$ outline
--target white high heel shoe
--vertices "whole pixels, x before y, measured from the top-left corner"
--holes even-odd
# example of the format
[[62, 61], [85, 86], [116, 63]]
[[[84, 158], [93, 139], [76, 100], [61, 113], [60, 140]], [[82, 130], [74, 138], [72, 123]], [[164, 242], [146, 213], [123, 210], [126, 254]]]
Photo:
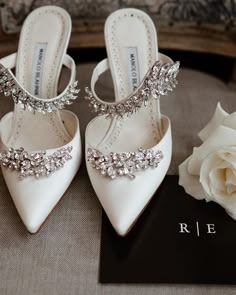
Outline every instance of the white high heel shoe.
[[[121, 9], [111, 14], [105, 24], [105, 38], [108, 58], [99, 63], [94, 70], [91, 82], [91, 91], [86, 89], [89, 102], [94, 111], [101, 115], [90, 122], [86, 130], [86, 163], [89, 176], [94, 189], [111, 223], [119, 235], [126, 235], [142, 212], [161, 183], [170, 165], [172, 146], [170, 120], [165, 116], [161, 115], [159, 105], [159, 96], [165, 95], [175, 87], [177, 83], [176, 78], [179, 67], [179, 62], [173, 63], [171, 59], [158, 52], [155, 26], [147, 14], [137, 9]], [[107, 103], [98, 98], [95, 92], [95, 84], [101, 74], [109, 68], [111, 72], [115, 91], [115, 103]]]
[[[76, 115], [69, 111], [61, 110], [68, 104], [72, 103], [77, 96], [75, 77], [75, 63], [66, 53], [71, 31], [71, 18], [64, 9], [54, 6], [46, 6], [34, 10], [26, 19], [21, 31], [18, 52], [0, 60], [0, 90], [6, 96], [12, 97], [15, 103], [15, 111], [5, 115], [1, 121], [1, 140], [0, 161], [4, 178], [10, 193], [21, 218], [29, 232], [33, 233], [37, 232], [65, 192], [79, 168], [81, 160], [81, 145], [79, 123]], [[57, 96], [58, 80], [63, 65], [70, 69], [71, 75], [68, 85], [62, 93]], [[14, 76], [10, 69], [16, 67], [16, 75]]]

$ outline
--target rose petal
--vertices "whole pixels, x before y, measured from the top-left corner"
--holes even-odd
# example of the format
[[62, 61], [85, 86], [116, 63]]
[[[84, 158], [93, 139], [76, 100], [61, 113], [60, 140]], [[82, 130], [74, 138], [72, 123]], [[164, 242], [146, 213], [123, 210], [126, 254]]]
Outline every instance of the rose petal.
[[188, 172], [191, 174], [196, 175], [200, 175], [200, 170], [203, 160], [211, 153], [215, 151], [216, 151], [224, 146], [236, 146], [236, 130], [230, 128], [225, 126], [218, 126], [213, 132], [201, 146], [197, 148], [194, 148], [193, 153], [189, 162], [188, 168]]
[[215, 192], [216, 191], [220, 193], [220, 192], [224, 193], [226, 190], [226, 169], [217, 168], [215, 169], [211, 169], [211, 170], [209, 174], [209, 184], [212, 189], [214, 189], [214, 191], [211, 190], [211, 193], [214, 194]]
[[200, 173], [199, 181], [201, 184], [204, 191], [207, 196], [208, 200], [212, 200], [212, 194], [210, 184], [209, 173], [210, 175], [211, 169], [212, 169], [216, 168], [218, 163], [219, 162], [218, 158], [216, 154], [212, 154], [206, 158], [205, 159], [202, 164], [201, 166]]
[[234, 168], [232, 169], [228, 169], [230, 168], [226, 169], [226, 180], [227, 184], [235, 185], [236, 187], [236, 172]]
[[[236, 192], [229, 193], [229, 189], [227, 187], [227, 171], [228, 169], [232, 170], [231, 177], [235, 176], [235, 171], [232, 167], [228, 162], [222, 160], [221, 154], [225, 153], [225, 149], [220, 150], [212, 153], [206, 157], [202, 163], [200, 174], [200, 182], [206, 195], [208, 199], [216, 202], [226, 209], [231, 212], [236, 212]], [[235, 179], [230, 179], [231, 184], [236, 182], [236, 176]], [[233, 150], [235, 154], [235, 149], [233, 149]], [[229, 150], [227, 147], [227, 151]]]
[[233, 113], [227, 116], [223, 119], [222, 125], [223, 125], [236, 130], [236, 112]]
[[226, 213], [233, 219], [236, 220], [236, 208], [231, 208], [229, 209], [225, 209]]
[[228, 163], [229, 166], [236, 167], [236, 147], [225, 146], [223, 150], [220, 150], [217, 152], [219, 157], [227, 163]]
[[179, 164], [179, 185], [180, 185], [185, 189], [186, 193], [199, 200], [201, 200], [205, 198], [205, 195], [202, 186], [199, 181], [199, 177], [198, 176], [194, 176], [189, 174], [187, 169], [188, 163], [191, 157], [191, 156], [185, 160], [180, 166]]
[[222, 109], [220, 102], [218, 102], [215, 112], [212, 118], [208, 123], [198, 134], [198, 135], [203, 142], [206, 140], [217, 127], [222, 124], [223, 121], [229, 114]]
[[236, 192], [236, 177], [234, 171], [231, 169], [226, 169], [226, 179], [225, 183], [226, 189], [228, 194], [231, 194]]

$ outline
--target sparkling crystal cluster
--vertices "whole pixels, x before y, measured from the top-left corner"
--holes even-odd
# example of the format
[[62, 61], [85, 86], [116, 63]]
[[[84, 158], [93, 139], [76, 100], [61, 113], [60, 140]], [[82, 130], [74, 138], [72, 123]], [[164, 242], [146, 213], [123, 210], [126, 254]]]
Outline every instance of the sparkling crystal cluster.
[[151, 167], [153, 168], [157, 168], [160, 162], [163, 158], [163, 153], [160, 151], [155, 151], [151, 149], [146, 150], [141, 148], [135, 152], [126, 152], [120, 153], [112, 152], [107, 156], [102, 153], [96, 149], [89, 148], [87, 152], [87, 157], [93, 168], [99, 170], [102, 175], [110, 177], [111, 179], [115, 179], [118, 176], [126, 176], [132, 179], [136, 178], [135, 177], [134, 173], [140, 170], [145, 170]]
[[84, 98], [89, 101], [89, 106], [92, 107], [93, 111], [101, 115], [107, 115], [110, 117], [117, 116], [122, 118], [125, 114], [130, 115], [138, 110], [143, 104], [146, 106], [149, 99], [152, 98], [159, 99], [161, 95], [167, 95], [168, 91], [172, 91], [176, 86], [178, 82], [177, 82], [176, 78], [179, 71], [179, 62], [171, 63], [173, 64], [167, 63], [163, 64], [159, 61], [157, 61], [150, 70], [145, 77], [138, 88], [132, 95], [121, 101], [117, 103], [107, 103], [93, 96], [93, 93], [87, 87], [85, 90], [87, 94]]
[[9, 148], [8, 150], [4, 150], [0, 152], [0, 162], [2, 166], [13, 170], [19, 171], [20, 175], [19, 174], [19, 179], [23, 179], [29, 176], [33, 176], [37, 178], [43, 176], [50, 176], [54, 172], [59, 169], [63, 167], [66, 161], [72, 159], [70, 154], [72, 150], [72, 146], [67, 146], [69, 147], [59, 149], [52, 154], [47, 156], [45, 151], [35, 152], [28, 152], [21, 148], [17, 149]]
[[64, 108], [67, 105], [71, 105], [76, 98], [80, 90], [76, 88], [78, 82], [76, 81], [70, 85], [64, 95], [56, 97], [56, 98], [48, 100], [41, 99], [34, 96], [25, 91], [17, 82], [13, 74], [0, 63], [0, 93], [3, 93], [6, 97], [11, 95], [15, 103], [18, 104], [25, 110], [27, 109], [33, 112], [39, 112], [44, 114], [47, 113], [51, 113]]

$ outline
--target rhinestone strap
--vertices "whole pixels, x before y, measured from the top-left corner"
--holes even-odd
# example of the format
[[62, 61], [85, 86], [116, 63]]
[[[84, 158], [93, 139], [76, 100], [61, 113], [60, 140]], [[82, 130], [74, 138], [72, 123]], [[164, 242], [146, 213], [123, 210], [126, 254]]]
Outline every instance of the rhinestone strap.
[[[13, 54], [0, 60], [0, 93], [3, 93], [6, 97], [11, 95], [15, 103], [20, 105], [24, 110], [28, 109], [28, 110], [33, 112], [50, 113], [55, 112], [58, 110], [65, 108], [66, 105], [71, 105], [77, 97], [80, 90], [76, 88], [78, 81], [73, 82], [75, 74], [75, 65], [73, 61], [67, 54], [64, 59], [63, 62], [67, 67], [71, 68], [71, 78], [69, 84], [63, 92], [58, 96], [53, 98], [45, 99], [40, 98], [35, 96], [31, 94], [19, 83], [14, 75], [10, 69], [15, 66], [16, 58], [16, 54]], [[6, 63], [6, 67], [2, 65]]]
[[136, 152], [114, 153], [112, 152], [107, 156], [102, 153], [96, 149], [89, 148], [87, 152], [87, 158], [93, 168], [97, 169], [102, 175], [110, 177], [111, 179], [115, 179], [118, 176], [126, 176], [130, 178], [130, 179], [134, 179], [135, 177], [134, 173], [140, 170], [145, 170], [149, 168], [157, 168], [160, 162], [164, 157], [162, 151], [155, 151], [151, 149], [146, 150], [141, 148]]
[[67, 146], [69, 147], [59, 149], [51, 155], [46, 156], [46, 151], [35, 152], [31, 153], [26, 151], [22, 148], [17, 149], [9, 148], [8, 150], [4, 150], [0, 152], [0, 163], [4, 167], [10, 169], [15, 170], [20, 172], [19, 179], [21, 180], [29, 176], [34, 176], [37, 178], [44, 176], [49, 176], [57, 170], [63, 167], [66, 161], [72, 159], [70, 154], [72, 150], [72, 146]]
[[116, 103], [108, 103], [101, 100], [90, 91], [88, 87], [85, 90], [87, 94], [85, 97], [89, 102], [89, 106], [92, 107], [93, 111], [101, 115], [106, 115], [110, 117], [117, 116], [122, 118], [125, 114], [130, 115], [139, 110], [143, 104], [147, 107], [148, 100], [153, 97], [155, 99], [159, 99], [161, 95], [167, 95], [168, 91], [172, 91], [176, 86], [178, 82], [177, 82], [176, 78], [179, 71], [180, 62], [170, 63], [165, 63], [163, 64], [158, 60], [152, 67], [146, 75], [138, 87], [133, 94], [122, 100]]

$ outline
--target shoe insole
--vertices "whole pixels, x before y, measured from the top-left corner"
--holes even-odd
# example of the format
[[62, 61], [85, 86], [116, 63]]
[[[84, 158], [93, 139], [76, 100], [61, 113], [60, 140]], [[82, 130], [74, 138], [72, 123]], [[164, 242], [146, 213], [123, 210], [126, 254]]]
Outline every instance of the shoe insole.
[[[132, 94], [144, 77], [147, 72], [158, 58], [158, 49], [156, 31], [153, 22], [146, 14], [139, 10], [133, 9], [121, 9], [108, 17], [105, 26], [105, 37], [107, 53], [112, 77], [114, 85], [116, 101], [121, 100]], [[159, 124], [160, 119], [159, 102], [152, 100], [151, 99], [147, 108], [143, 107], [135, 114], [130, 117], [121, 120], [113, 119], [113, 123], [109, 131], [98, 147], [101, 151], [109, 146], [109, 150], [122, 151], [130, 151], [140, 148], [138, 147], [148, 148], [152, 147], [158, 143], [160, 139]]]
[[[44, 99], [51, 98], [57, 96], [58, 81], [62, 65], [62, 61], [66, 51], [71, 31], [71, 21], [69, 15], [61, 8], [54, 6], [46, 6], [35, 10], [28, 16], [22, 28], [17, 55], [16, 77], [21, 84], [32, 94]], [[34, 114], [27, 110], [22, 110], [19, 105], [15, 105], [13, 120], [8, 139], [7, 145], [16, 148], [22, 147], [30, 151], [47, 149], [60, 147], [65, 144], [71, 139], [62, 122], [59, 112], [46, 114], [36, 113]]]

